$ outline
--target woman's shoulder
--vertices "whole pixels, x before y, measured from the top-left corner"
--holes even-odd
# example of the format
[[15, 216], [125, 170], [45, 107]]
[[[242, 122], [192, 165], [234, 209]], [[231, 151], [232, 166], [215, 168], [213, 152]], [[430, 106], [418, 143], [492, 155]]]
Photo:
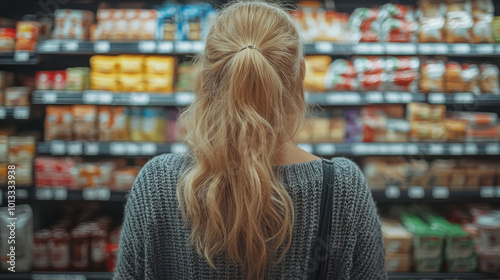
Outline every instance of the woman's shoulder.
[[156, 183], [160, 185], [164, 185], [170, 183], [177, 184], [176, 180], [181, 176], [187, 165], [188, 159], [187, 155], [181, 154], [163, 154], [153, 158], [146, 163], [141, 170], [136, 180], [140, 182], [148, 182], [149, 188]]
[[335, 171], [335, 185], [345, 188], [357, 191], [362, 191], [367, 189], [366, 182], [364, 178], [363, 174], [359, 167], [356, 163], [349, 159], [341, 157], [337, 157], [330, 160], [333, 163]]

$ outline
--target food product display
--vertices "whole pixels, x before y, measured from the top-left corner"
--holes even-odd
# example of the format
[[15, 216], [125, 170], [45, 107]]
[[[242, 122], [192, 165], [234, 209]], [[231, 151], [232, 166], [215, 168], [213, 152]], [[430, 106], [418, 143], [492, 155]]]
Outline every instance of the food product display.
[[93, 13], [89, 11], [79, 10], [56, 10], [54, 13], [54, 29], [52, 34], [52, 38], [57, 39], [68, 39], [89, 40], [89, 31], [90, 27], [93, 22], [95, 17]]
[[35, 78], [36, 82], [36, 89], [41, 90], [59, 90], [80, 91], [85, 90], [90, 88], [89, 77], [90, 69], [86, 67], [75, 67], [71, 68], [67, 68], [66, 70], [50, 71], [38, 71]]

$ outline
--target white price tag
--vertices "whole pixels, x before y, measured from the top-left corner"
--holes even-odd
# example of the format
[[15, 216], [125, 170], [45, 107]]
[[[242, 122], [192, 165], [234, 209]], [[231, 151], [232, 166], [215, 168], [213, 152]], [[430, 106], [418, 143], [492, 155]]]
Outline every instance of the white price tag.
[[332, 53], [334, 49], [333, 44], [330, 42], [316, 42], [314, 46], [315, 46], [315, 50], [319, 53]]
[[448, 45], [446, 44], [434, 44], [434, 53], [437, 54], [448, 54]]
[[326, 97], [326, 103], [329, 105], [341, 105], [346, 104], [346, 95], [347, 94], [338, 92], [336, 93], [330, 93], [326, 94], [325, 99]]
[[412, 186], [408, 188], [408, 196], [412, 199], [420, 199], [424, 198], [425, 194], [424, 188], [420, 186]]
[[500, 44], [497, 44], [496, 47], [496, 53], [500, 53]]
[[490, 54], [494, 54], [495, 50], [494, 45], [492, 44], [477, 44], [476, 47], [476, 53], [478, 54], [485, 55]]
[[495, 196], [495, 188], [492, 186], [484, 186], [480, 188], [480, 196], [483, 198], [494, 198]]
[[200, 41], [195, 41], [194, 43], [193, 41], [192, 51], [195, 53], [199, 53], [203, 51], [205, 46], [204, 42]]
[[449, 191], [448, 187], [434, 187], [432, 191], [433, 198], [436, 199], [445, 199], [449, 198]]
[[66, 145], [65, 141], [55, 140], [50, 142], [50, 153], [53, 155], [65, 155], [66, 153]]
[[445, 95], [442, 93], [430, 93], [428, 97], [429, 103], [434, 104], [444, 104], [446, 101]]
[[53, 197], [53, 190], [48, 188], [37, 188], [36, 191], [35, 195], [38, 201], [39, 200], [51, 200]]
[[407, 144], [406, 149], [407, 147], [407, 154], [410, 155], [415, 155], [419, 154], [419, 147], [417, 145], [413, 144]]
[[320, 155], [334, 155], [336, 150], [334, 144], [329, 144], [323, 143], [325, 144], [320, 144], [316, 145], [316, 153]]
[[29, 61], [30, 56], [30, 52], [28, 51], [16, 51], [14, 54], [14, 61], [17, 62], [25, 62]]
[[7, 114], [7, 111], [5, 107], [0, 107], [0, 119], [5, 119]]
[[440, 155], [444, 154], [444, 148], [443, 144], [429, 144], [429, 154], [432, 155]]
[[346, 94], [345, 94], [344, 98], [345, 102], [345, 104], [360, 104], [361, 102], [361, 95], [360, 97], [359, 93], [351, 92]]
[[402, 99], [400, 98], [402, 97], [400, 93], [398, 92], [386, 92], [385, 94], [385, 98], [387, 103], [401, 103]]
[[138, 45], [138, 49], [140, 53], [153, 53], [157, 50], [156, 49], [157, 46], [155, 41], [140, 41]]
[[500, 144], [496, 143], [487, 143], [485, 147], [485, 153], [488, 155], [496, 155], [500, 154]]
[[463, 145], [461, 144], [450, 144], [449, 147], [450, 154], [455, 155], [463, 155], [464, 153]]
[[359, 43], [353, 46], [353, 51], [358, 54], [372, 54], [379, 55], [384, 54], [385, 49], [383, 44], [375, 43]]
[[78, 50], [79, 46], [79, 42], [76, 40], [72, 40], [70, 41], [66, 41], [63, 46], [64, 50], [68, 52], [76, 52]]
[[368, 149], [367, 145], [360, 143], [354, 143], [351, 147], [351, 151], [353, 155], [362, 155], [367, 154]]
[[144, 155], [156, 155], [157, 153], [157, 145], [153, 143], [143, 143], [141, 146], [141, 154]]
[[500, 186], [497, 186], [496, 189], [496, 196], [499, 197], [500, 197]]
[[402, 103], [408, 103], [413, 102], [414, 97], [412, 96], [414, 95], [409, 92], [399, 92], [398, 95], [399, 93]]
[[471, 52], [471, 46], [468, 44], [453, 44], [452, 47], [452, 52], [459, 54], [470, 54]]
[[149, 94], [145, 93], [131, 93], [129, 98], [131, 99], [129, 101], [131, 105], [148, 105], [150, 102], [150, 98]]
[[400, 155], [404, 154], [405, 147], [404, 144], [391, 144], [390, 147], [390, 154], [395, 155]]
[[98, 93], [94, 91], [85, 91], [82, 96], [82, 100], [84, 104], [97, 104], [98, 102]]
[[313, 153], [313, 146], [310, 144], [305, 143], [301, 143], [297, 145], [299, 146], [298, 147], [305, 151], [309, 153]]
[[380, 92], [367, 92], [365, 96], [367, 103], [383, 103], [384, 101], [383, 94]]
[[127, 151], [127, 146], [125, 143], [113, 142], [114, 143], [110, 143], [110, 154], [114, 156], [125, 155]]
[[65, 188], [54, 188], [53, 193], [53, 199], [56, 200], [67, 200], [67, 189]]
[[465, 154], [470, 155], [477, 155], [478, 153], [478, 146], [476, 144], [472, 143], [468, 143], [466, 144], [465, 145]]
[[126, 146], [126, 151], [127, 155], [139, 155], [141, 150], [139, 144], [135, 143], [127, 143]]
[[460, 104], [470, 104], [474, 102], [474, 96], [470, 93], [458, 93], [454, 95], [454, 99], [455, 103]]
[[416, 46], [415, 44], [407, 43], [387, 43], [386, 46], [386, 52], [392, 54], [416, 54]]
[[387, 186], [385, 190], [385, 194], [387, 198], [394, 199], [396, 199], [400, 197], [400, 190], [398, 186]]
[[94, 43], [94, 52], [97, 53], [109, 53], [110, 49], [110, 43], [107, 41], [98, 41]]
[[24, 106], [20, 107], [14, 107], [13, 115], [14, 119], [24, 120], [29, 118], [30, 112], [30, 111], [29, 107], [25, 107]]
[[185, 145], [181, 143], [175, 143], [171, 145], [171, 152], [174, 153], [186, 153], [188, 151], [188, 147]]
[[85, 144], [85, 155], [94, 156], [99, 154], [99, 144], [94, 142], [88, 142], [86, 143]]
[[159, 42], [157, 48], [157, 52], [160, 53], [172, 53], [174, 48], [173, 42], [169, 41], [165, 41], [163, 42]]
[[98, 103], [102, 105], [107, 105], [112, 104], [113, 100], [113, 94], [110, 92], [99, 92], [98, 97]]
[[82, 196], [84, 200], [97, 200], [98, 196], [99, 196], [98, 189], [94, 188], [84, 188], [82, 192]]
[[82, 155], [83, 151], [83, 147], [82, 142], [78, 141], [71, 141], [67, 143], [67, 154], [70, 155], [78, 156]]
[[188, 41], [176, 41], [175, 44], [175, 48], [176, 52], [181, 53], [189, 53], [193, 52], [193, 46], [192, 42]]
[[54, 92], [43, 92], [42, 95], [42, 100], [43, 104], [55, 104], [57, 101], [57, 94]]
[[427, 44], [423, 43], [418, 45], [419, 47], [419, 52], [422, 54], [430, 54], [434, 53], [434, 48], [432, 44]]
[[[29, 193], [27, 189], [16, 189], [16, 198], [18, 199], [25, 200], [29, 198]], [[1, 201], [1, 197], [0, 199]]]
[[41, 52], [56, 52], [60, 51], [60, 41], [58, 40], [50, 40], [48, 41], [44, 41], [41, 45], [40, 43], [40, 48], [39, 46]]
[[97, 189], [97, 200], [105, 201], [109, 201], [110, 199], [110, 190], [107, 188], [101, 188]]
[[190, 104], [194, 101], [195, 97], [194, 93], [180, 92], [175, 95], [175, 97], [176, 103], [179, 105], [186, 105]]

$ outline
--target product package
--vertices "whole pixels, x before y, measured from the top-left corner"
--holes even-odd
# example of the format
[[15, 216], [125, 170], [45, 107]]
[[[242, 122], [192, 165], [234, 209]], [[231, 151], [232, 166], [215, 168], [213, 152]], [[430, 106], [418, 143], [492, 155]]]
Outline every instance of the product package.
[[442, 92], [445, 90], [445, 82], [446, 66], [444, 61], [438, 60], [427, 60], [422, 64], [421, 69], [420, 89], [425, 93], [433, 91]]
[[112, 172], [114, 168], [114, 162], [106, 162], [92, 163], [84, 162], [76, 165], [77, 175], [76, 177], [78, 189], [89, 188], [104, 187], [108, 189], [111, 183]]
[[487, 93], [500, 94], [500, 84], [499, 77], [500, 73], [498, 67], [494, 64], [488, 63], [484, 63], [479, 66], [480, 74], [480, 79], [479, 84], [482, 92]]
[[89, 40], [89, 29], [94, 20], [94, 15], [91, 11], [77, 10], [71, 10], [68, 9], [64, 10], [56, 10], [54, 13], [54, 30], [52, 34], [52, 38], [57, 39], [66, 39]]
[[90, 68], [86, 67], [75, 67], [73, 68], [67, 68], [66, 71], [66, 89], [70, 91], [82, 91], [90, 88]]
[[156, 38], [157, 28], [157, 10], [137, 9], [99, 9], [97, 12], [97, 24], [93, 32], [92, 38], [96, 40], [130, 41], [145, 40], [153, 40]]
[[41, 157], [37, 157], [34, 162], [35, 168], [35, 186], [41, 188], [48, 188], [61, 187], [66, 188], [70, 190], [77, 189], [76, 177], [77, 171], [75, 167], [76, 163], [73, 159], [67, 158]]
[[97, 119], [97, 106], [91, 105], [73, 105], [71, 108], [73, 119], [73, 124], [72, 128], [73, 135], [73, 139], [84, 140], [97, 140], [97, 133], [96, 129]]
[[0, 51], [5, 52], [10, 52], [14, 51], [16, 43], [16, 30], [13, 28], [0, 28]]
[[44, 137], [45, 141], [58, 140], [71, 140], [72, 138], [73, 117], [72, 113], [71, 106], [49, 105], [46, 108], [46, 115], [44, 127]]
[[[32, 255], [33, 229], [33, 213], [31, 207], [28, 205], [16, 205], [15, 210], [16, 218], [15, 227], [6, 226], [12, 223], [9, 207], [4, 207], [0, 208], [0, 219], [5, 226], [0, 230], [1, 243], [0, 250], [2, 256], [6, 256], [6, 261], [2, 262], [1, 266], [2, 270], [12, 274], [12, 270], [17, 273], [30, 272], [33, 259]], [[15, 237], [15, 245], [8, 242], [13, 234]], [[11, 251], [11, 247], [15, 247], [15, 251]]]
[[35, 153], [35, 137], [31, 136], [12, 136], [8, 138], [8, 158], [10, 163], [28, 162], [33, 160]]
[[26, 20], [28, 21], [19, 21], [16, 26], [16, 50], [23, 51], [34, 51], [37, 43], [40, 25], [37, 21]]

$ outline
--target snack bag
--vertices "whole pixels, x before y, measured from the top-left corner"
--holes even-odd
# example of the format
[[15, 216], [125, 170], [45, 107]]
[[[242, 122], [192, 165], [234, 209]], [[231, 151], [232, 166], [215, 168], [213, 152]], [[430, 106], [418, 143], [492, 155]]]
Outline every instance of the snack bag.
[[384, 89], [384, 85], [387, 79], [387, 75], [384, 73], [378, 73], [374, 74], [361, 74], [358, 76], [359, 86], [359, 90], [362, 91], [381, 91]]
[[411, 92], [415, 93], [418, 92], [419, 83], [419, 73], [414, 70], [401, 70], [403, 71], [398, 71], [391, 73], [385, 75], [386, 80], [385, 81], [385, 90], [390, 91], [402, 91]]
[[71, 109], [73, 117], [73, 138], [80, 140], [97, 140], [97, 133], [96, 129], [97, 125], [97, 106], [91, 105], [73, 105]]
[[145, 58], [145, 72], [149, 74], [163, 75], [168, 74], [172, 75], [175, 71], [176, 59], [175, 57], [167, 56], [149, 56]]
[[72, 91], [82, 91], [90, 88], [90, 68], [86, 67], [75, 67], [73, 68], [67, 68], [66, 71], [66, 89]]
[[448, 62], [446, 66], [446, 70], [445, 79], [446, 80], [445, 85], [447, 92], [459, 92], [463, 91], [464, 85], [463, 86], [462, 75], [462, 67], [459, 63], [455, 62]]
[[[144, 64], [145, 56], [139, 55], [119, 55], [116, 59], [118, 66], [118, 72], [125, 74], [139, 74], [143, 72], [144, 70]], [[111, 72], [103, 72], [104, 73], [113, 73]], [[98, 72], [102, 72], [102, 71], [96, 71]]]
[[445, 27], [446, 41], [448, 43], [468, 43], [472, 42], [472, 34], [473, 19], [471, 14], [471, 10], [470, 1], [464, 0], [446, 0], [447, 7]]
[[118, 107], [113, 107], [112, 112], [111, 119], [112, 117], [112, 123], [111, 127], [112, 135], [111, 137], [113, 141], [129, 141], [129, 127], [128, 122], [129, 122], [128, 118], [129, 112], [128, 108], [123, 106], [116, 106]]
[[499, 83], [500, 85], [499, 78], [499, 71], [498, 66], [488, 63], [484, 63], [479, 66], [480, 72], [480, 87], [482, 92], [484, 93], [488, 93], [499, 94], [500, 92]]
[[419, 21], [418, 40], [421, 43], [437, 43], [445, 41], [445, 32], [446, 32], [444, 28], [445, 24], [445, 17], [421, 17], [417, 20]]
[[427, 60], [421, 67], [421, 72], [420, 89], [424, 92], [429, 92], [434, 91], [441, 92], [445, 90], [445, 77], [446, 67], [444, 62], [440, 60]]
[[346, 77], [338, 75], [328, 75], [327, 73], [327, 75], [323, 77], [324, 85], [324, 89], [328, 90], [339, 91], [354, 91], [358, 88], [359, 84], [357, 78]]
[[180, 5], [173, 3], [165, 3], [158, 11], [158, 26], [157, 30], [158, 30], [156, 38], [159, 40], [163, 40], [176, 41], [176, 32], [178, 27], [179, 21], [179, 16], [178, 16], [180, 9]]
[[402, 56], [398, 57], [387, 57], [385, 60], [385, 71], [387, 72], [391, 72], [409, 70], [418, 71], [420, 67], [420, 61], [418, 57], [410, 56]]
[[99, 141], [112, 141], [113, 139], [112, 135], [113, 133], [112, 126], [113, 128], [113, 122], [112, 107], [110, 106], [99, 106], [98, 109], [98, 137]]
[[44, 126], [44, 141], [61, 140], [72, 140], [72, 130], [73, 116], [71, 110], [71, 106], [51, 105], [46, 106], [46, 114]]
[[480, 74], [479, 67], [475, 64], [471, 64], [465, 63], [463, 64], [462, 65], [462, 78], [463, 86], [462, 90], [466, 92], [471, 92], [475, 94], [479, 94], [481, 92], [479, 84]]
[[117, 71], [118, 63], [119, 59], [115, 56], [99, 55], [95, 55], [91, 57], [90, 62], [92, 72], [95, 72], [107, 74], [116, 73]]
[[142, 73], [136, 74], [128, 74], [120, 73], [118, 76], [118, 90], [123, 91], [129, 91], [133, 92], [135, 91], [142, 92], [146, 90], [145, 79], [143, 74]]
[[385, 66], [385, 60], [383, 57], [375, 56], [368, 56], [364, 57], [355, 57], [353, 62], [354, 66], [355, 69], [358, 74], [379, 74], [384, 72]]
[[35, 51], [36, 46], [38, 37], [40, 25], [37, 21], [19, 21], [16, 26], [16, 50], [31, 51]]
[[353, 42], [376, 42], [380, 41], [379, 32], [381, 23], [379, 17], [379, 9], [356, 8], [351, 15], [349, 22], [349, 27]]
[[350, 77], [352, 78], [357, 76], [357, 74], [356, 70], [353, 65], [352, 62], [346, 59], [336, 59], [329, 65], [328, 70], [328, 75], [332, 74], [335, 75], [339, 75], [345, 77]]
[[168, 93], [172, 93], [173, 91], [173, 74], [158, 75], [154, 74], [147, 74], [145, 77], [146, 87], [146, 91], [155, 92]]
[[118, 86], [118, 75], [113, 73], [111, 74], [102, 74], [104, 73], [91, 72], [90, 76], [91, 82], [91, 89], [96, 90], [102, 90], [117, 91], [119, 87]]
[[417, 31], [418, 27], [417, 23], [412, 20], [407, 20], [395, 18], [389, 18], [384, 20], [381, 26], [381, 41], [388, 42], [398, 42], [402, 43], [409, 42], [415, 42], [415, 32]]

